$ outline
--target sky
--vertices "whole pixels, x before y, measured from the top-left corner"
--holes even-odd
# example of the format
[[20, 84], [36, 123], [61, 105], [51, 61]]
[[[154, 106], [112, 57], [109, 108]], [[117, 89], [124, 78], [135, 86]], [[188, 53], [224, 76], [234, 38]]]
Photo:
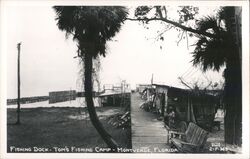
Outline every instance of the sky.
[[[47, 95], [51, 91], [74, 90], [72, 89], [81, 90], [81, 79], [79, 72], [81, 68], [78, 59], [73, 58], [76, 54], [76, 43], [71, 38], [65, 39], [65, 33], [59, 30], [56, 24], [54, 10], [49, 6], [8, 6], [6, 10], [5, 19], [6, 32], [7, 64], [7, 98], [16, 98], [17, 86], [17, 43], [22, 42], [21, 47], [21, 97]], [[135, 88], [136, 84], [150, 83], [153, 73], [154, 83], [158, 83], [183, 88], [185, 88], [178, 78], [182, 76], [186, 81], [192, 83], [198, 80], [205, 85], [211, 80], [215, 82], [222, 80], [222, 71], [218, 73], [210, 71], [203, 75], [199, 68], [194, 68], [191, 63], [192, 57], [190, 53], [195, 48], [187, 45], [187, 41], [184, 39], [177, 44], [179, 31], [173, 30], [166, 32], [163, 43], [155, 40], [157, 30], [162, 30], [164, 25], [157, 23], [151, 23], [149, 29], [146, 29], [137, 22], [125, 21], [119, 33], [107, 45], [107, 56], [101, 59], [101, 67], [100, 78], [102, 84], [117, 84], [124, 80], [131, 85], [131, 88]], [[215, 8], [206, 9], [200, 16], [210, 13]], [[189, 38], [188, 45], [194, 44], [195, 40]]]

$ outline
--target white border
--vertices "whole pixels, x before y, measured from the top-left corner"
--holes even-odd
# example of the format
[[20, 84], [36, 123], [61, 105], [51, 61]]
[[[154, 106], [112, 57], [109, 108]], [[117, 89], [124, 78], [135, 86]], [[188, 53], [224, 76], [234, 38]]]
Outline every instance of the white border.
[[[206, 158], [210, 159], [223, 158], [230, 158], [245, 159], [250, 158], [249, 153], [249, 2], [245, 0], [246, 1], [232, 1], [234, 0], [226, 1], [200, 1], [190, 0], [180, 1], [168, 0], [170, 1], [158, 0], [154, 1], [148, 0], [130, 0], [125, 1], [111, 0], [63, 0], [60, 1], [56, 0], [11, 0], [1, 0], [0, 17], [1, 23], [0, 27], [0, 35], [2, 35], [0, 41], [0, 47], [1, 51], [0, 58], [0, 78], [1, 76], [0, 85], [0, 95], [1, 93], [0, 100], [1, 105], [0, 108], [1, 113], [0, 128], [0, 142], [1, 140], [0, 149], [0, 158], [24, 158], [22, 159], [31, 158], [70, 158], [74, 159], [83, 158], [125, 158], [123, 159], [132, 158], [185, 158], [189, 159], [194, 158]], [[242, 14], [242, 39], [243, 44], [242, 49], [242, 61], [243, 69], [242, 67], [243, 77], [243, 137], [243, 141], [242, 154], [221, 154], [217, 155], [213, 154], [155, 154], [157, 153], [149, 154], [125, 154], [123, 153], [113, 154], [93, 153], [95, 154], [83, 153], [79, 153], [75, 154], [69, 153], [55, 153], [51, 154], [39, 153], [19, 153], [15, 154], [11, 153], [6, 153], [7, 142], [6, 115], [6, 84], [6, 69], [7, 71], [6, 64], [7, 55], [6, 48], [6, 41], [3, 40], [7, 37], [5, 30], [7, 26], [3, 23], [5, 20], [5, 12], [6, 6], [13, 6], [11, 5], [29, 6], [44, 5], [42, 6], [63, 5], [122, 5], [126, 6], [145, 5], [171, 5], [175, 6], [184, 5], [215, 6], [223, 5], [230, 6], [242, 6], [243, 9]]]

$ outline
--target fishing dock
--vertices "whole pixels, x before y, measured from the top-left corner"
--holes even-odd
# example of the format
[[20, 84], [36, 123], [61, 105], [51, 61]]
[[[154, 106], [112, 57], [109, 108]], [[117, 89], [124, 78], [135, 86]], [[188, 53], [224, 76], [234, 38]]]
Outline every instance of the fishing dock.
[[132, 148], [134, 149], [138, 149], [145, 148], [149, 150], [151, 151], [149, 152], [155, 152], [155, 149], [164, 149], [171, 148], [167, 144], [167, 132], [162, 121], [157, 120], [157, 118], [155, 114], [148, 112], [140, 108], [140, 105], [143, 101], [140, 97], [139, 93], [132, 93], [131, 96], [131, 113], [132, 143]]

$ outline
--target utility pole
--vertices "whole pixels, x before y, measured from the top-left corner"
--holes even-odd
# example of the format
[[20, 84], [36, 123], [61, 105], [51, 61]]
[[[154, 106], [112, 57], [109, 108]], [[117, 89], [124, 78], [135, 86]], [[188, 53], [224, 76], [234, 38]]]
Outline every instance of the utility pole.
[[151, 81], [151, 85], [153, 85], [153, 82], [154, 74], [152, 74]]
[[16, 124], [20, 124], [20, 54], [21, 46], [21, 42], [17, 44], [18, 53], [17, 64], [17, 79], [18, 77], [17, 82], [17, 96], [18, 94], [17, 103], [17, 120]]
[[151, 79], [151, 83], [150, 88], [153, 88], [153, 82], [154, 74], [152, 73]]

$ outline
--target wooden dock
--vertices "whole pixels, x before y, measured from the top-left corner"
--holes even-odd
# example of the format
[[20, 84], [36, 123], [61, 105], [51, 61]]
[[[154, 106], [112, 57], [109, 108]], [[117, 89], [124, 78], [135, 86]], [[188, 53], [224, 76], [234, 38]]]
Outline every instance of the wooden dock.
[[146, 111], [140, 108], [140, 105], [143, 101], [140, 97], [138, 93], [132, 93], [131, 96], [131, 112], [132, 132], [132, 148], [134, 149], [138, 149], [145, 148], [150, 150], [150, 152], [155, 152], [155, 149], [168, 149], [170, 145], [167, 145], [167, 132], [162, 121], [157, 120], [157, 119], [156, 115], [150, 112], [146, 112]]

